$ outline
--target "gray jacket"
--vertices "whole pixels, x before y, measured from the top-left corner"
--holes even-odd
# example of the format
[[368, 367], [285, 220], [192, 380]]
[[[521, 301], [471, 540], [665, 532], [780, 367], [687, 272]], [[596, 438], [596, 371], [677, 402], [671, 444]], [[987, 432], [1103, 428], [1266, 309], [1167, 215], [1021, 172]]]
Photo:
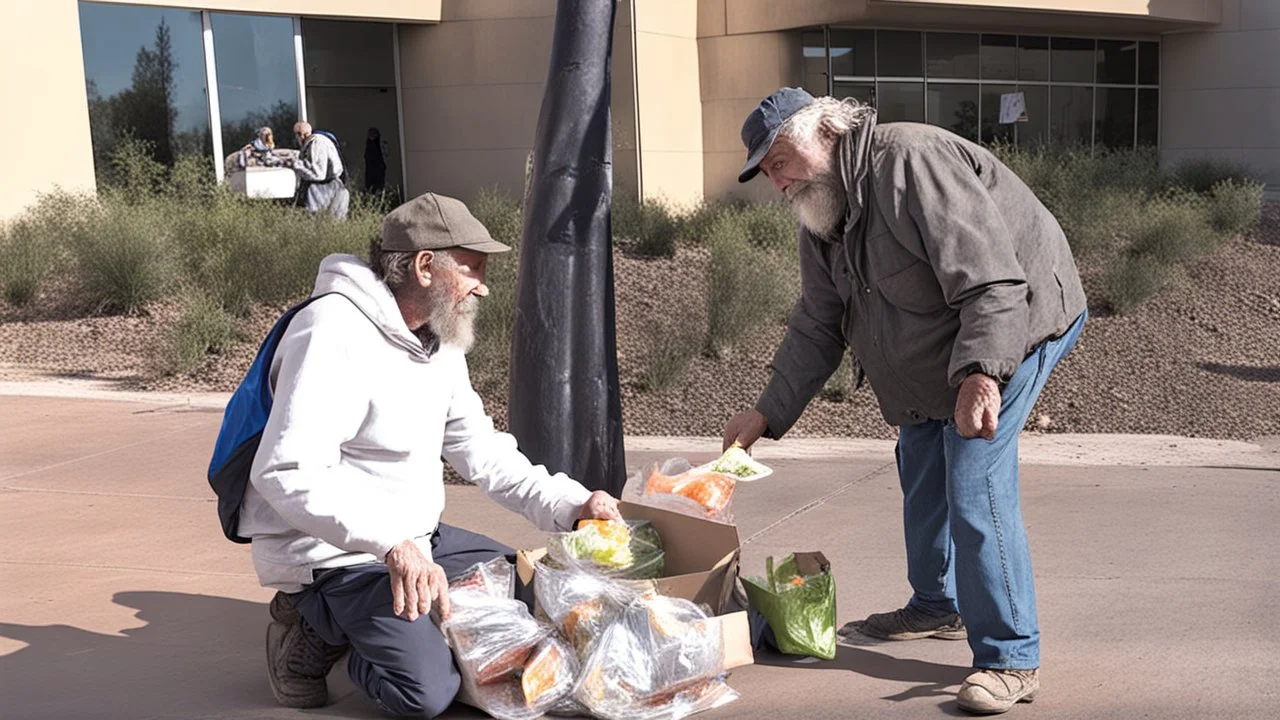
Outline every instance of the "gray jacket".
[[916, 123], [890, 123], [877, 127], [873, 116], [840, 142], [841, 173], [849, 193], [849, 211], [842, 238], [818, 238], [802, 227], [799, 234], [802, 293], [789, 319], [787, 333], [772, 362], [773, 377], [756, 405], [768, 420], [767, 438], [783, 436], [839, 365], [846, 345], [851, 348], [877, 397], [885, 420], [896, 426], [952, 417], [961, 380], [975, 370], [1007, 382], [1030, 351], [1042, 341], [1062, 334], [1086, 308], [1086, 300], [1068, 243], [1056, 219], [1010, 169], [981, 147], [944, 130]]

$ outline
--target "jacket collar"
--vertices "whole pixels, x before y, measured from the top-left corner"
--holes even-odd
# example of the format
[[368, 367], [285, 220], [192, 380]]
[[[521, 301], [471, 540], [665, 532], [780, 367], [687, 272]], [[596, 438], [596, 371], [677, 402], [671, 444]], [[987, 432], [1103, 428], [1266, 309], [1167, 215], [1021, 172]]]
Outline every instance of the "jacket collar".
[[838, 160], [842, 180], [846, 190], [848, 200], [844, 228], [846, 232], [855, 226], [861, 216], [866, 201], [871, 147], [877, 122], [877, 115], [874, 109], [866, 107], [860, 125], [840, 139]]

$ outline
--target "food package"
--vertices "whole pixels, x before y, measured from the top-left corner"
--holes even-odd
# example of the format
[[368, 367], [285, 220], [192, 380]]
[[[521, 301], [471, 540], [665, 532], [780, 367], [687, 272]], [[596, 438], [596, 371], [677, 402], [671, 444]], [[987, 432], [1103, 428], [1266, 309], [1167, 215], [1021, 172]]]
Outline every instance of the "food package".
[[712, 462], [696, 468], [702, 470], [730, 475], [740, 482], [748, 482], [763, 478], [772, 474], [772, 470], [755, 460], [735, 441], [719, 458]]
[[606, 628], [583, 665], [574, 698], [594, 716], [614, 720], [672, 720], [725, 704], [737, 698], [737, 694], [725, 683], [720, 630], [698, 606], [687, 600], [654, 595], [636, 599], [623, 610], [621, 617]]
[[668, 461], [660, 466], [654, 465], [632, 478], [625, 495], [639, 503], [700, 517], [725, 522], [732, 522], [731, 504], [737, 481], [734, 476], [701, 468], [692, 468], [687, 460], [677, 458]]
[[548, 558], [555, 566], [591, 569], [606, 576], [633, 579], [650, 579], [662, 576], [665, 560], [661, 538], [651, 524], [645, 521], [583, 520], [573, 532], [552, 534], [547, 545]]
[[836, 623], [836, 595], [835, 580], [830, 571], [830, 564], [822, 553], [796, 553], [786, 556], [775, 568], [773, 556], [766, 558], [766, 577], [743, 577], [742, 581], [747, 593], [751, 609], [763, 616], [772, 631], [777, 649], [785, 654], [806, 655], [826, 659], [834, 659], [837, 648]]
[[549, 621], [575, 649], [580, 657], [585, 658], [596, 640], [601, 637], [606, 627], [617, 620], [628, 605], [638, 597], [656, 595], [656, 589], [651, 581], [625, 581], [605, 577], [589, 569], [578, 567], [557, 568], [544, 563], [538, 569], [534, 577], [535, 589], [541, 609]]
[[553, 628], [534, 619], [522, 602], [512, 599], [514, 578], [512, 565], [501, 558], [472, 568], [451, 583], [449, 592], [452, 611], [441, 627], [452, 648], [467, 694], [481, 709], [502, 720], [530, 720], [544, 714], [567, 697], [575, 684], [579, 662], [573, 648], [556, 636]]

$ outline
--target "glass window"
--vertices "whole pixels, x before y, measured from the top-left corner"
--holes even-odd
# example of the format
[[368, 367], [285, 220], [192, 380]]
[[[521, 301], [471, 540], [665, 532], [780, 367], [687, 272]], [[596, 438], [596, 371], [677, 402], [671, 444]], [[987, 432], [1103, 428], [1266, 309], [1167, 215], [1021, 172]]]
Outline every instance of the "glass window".
[[1091, 39], [1053, 37], [1051, 43], [1051, 78], [1053, 82], [1094, 83], [1095, 41]]
[[1049, 38], [1040, 36], [1018, 36], [1018, 80], [1039, 81], [1049, 81]]
[[878, 31], [876, 40], [877, 44], [877, 74], [881, 77], [923, 77], [922, 34], [918, 32], [900, 31]]
[[[332, 85], [395, 86], [395, 63], [393, 53], [393, 25], [387, 23], [302, 19], [302, 25], [305, 77], [308, 85]], [[817, 37], [821, 45], [821, 32]]]
[[1140, 42], [1138, 57], [1138, 83], [1145, 85], [1159, 85], [1160, 58], [1160, 44], [1156, 42]]
[[830, 32], [832, 75], [837, 76], [852, 76], [871, 77], [875, 75], [875, 32], [871, 30], [834, 30]]
[[1045, 86], [1020, 86], [1019, 90], [1025, 94], [1027, 121], [1016, 124], [1017, 142], [1020, 147], [1028, 147], [1047, 144], [1050, 140], [1049, 129], [1049, 88]]
[[851, 97], [856, 99], [865, 104], [875, 105], [875, 95], [874, 84], [868, 83], [835, 82], [833, 90], [832, 96], [838, 99]]
[[1050, 131], [1053, 142], [1064, 145], [1081, 144], [1087, 147], [1092, 142], [1093, 87], [1053, 86], [1050, 95]]
[[879, 82], [877, 90], [877, 112], [879, 121], [884, 122], [903, 121], [924, 122], [924, 85], [920, 82]]
[[1137, 145], [1144, 147], [1157, 147], [1159, 138], [1159, 103], [1158, 90], [1152, 89], [1139, 89], [1138, 93], [1137, 122]]
[[1134, 147], [1135, 99], [1135, 90], [1131, 88], [1108, 88], [1098, 87], [1096, 97], [1095, 144], [1110, 149], [1122, 149]]
[[1017, 88], [1012, 85], [982, 84], [981, 89], [981, 140], [985, 143], [1014, 143], [1016, 123], [1003, 124], [999, 123], [1001, 96], [1010, 93], [1017, 92]]
[[945, 128], [967, 139], [974, 141], [978, 141], [979, 119], [979, 86], [975, 84], [950, 84], [930, 83], [928, 86], [927, 123]]
[[1097, 51], [1097, 82], [1103, 84], [1124, 84], [1131, 85], [1135, 83], [1138, 51], [1138, 43], [1127, 41], [1099, 40]]
[[99, 174], [108, 168], [107, 160], [121, 139], [128, 135], [153, 143], [156, 158], [167, 165], [183, 154], [211, 154], [201, 18], [198, 12], [80, 2], [79, 7], [82, 47], [94, 158]]
[[931, 32], [926, 35], [927, 68], [928, 78], [937, 78], [978, 79], [979, 35], [970, 33], [947, 33]]
[[824, 34], [821, 30], [802, 31], [801, 37], [803, 64], [803, 80], [802, 87], [815, 96], [828, 95], [827, 62]]
[[292, 126], [300, 118], [292, 18], [275, 16], [211, 13], [224, 149], [229, 154], [252, 140], [256, 129], [263, 126], [272, 127], [279, 145], [288, 145]]
[[1016, 67], [1017, 53], [1017, 38], [1013, 35], [1000, 35], [982, 34], [981, 39], [980, 57], [981, 73], [981, 78], [985, 80], [1005, 80], [1012, 81], [1017, 79]]

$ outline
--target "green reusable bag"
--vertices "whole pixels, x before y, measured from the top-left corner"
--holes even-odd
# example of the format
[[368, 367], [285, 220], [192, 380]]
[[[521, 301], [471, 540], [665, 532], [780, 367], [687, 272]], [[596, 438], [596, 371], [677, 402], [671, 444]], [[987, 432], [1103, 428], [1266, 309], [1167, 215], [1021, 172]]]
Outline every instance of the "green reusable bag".
[[836, 656], [836, 591], [834, 578], [830, 571], [830, 563], [821, 552], [789, 554], [775, 567], [772, 555], [766, 561], [766, 577], [743, 577], [742, 581], [747, 593], [750, 606], [762, 615], [772, 630], [778, 650], [787, 654], [812, 656], [830, 660]]

